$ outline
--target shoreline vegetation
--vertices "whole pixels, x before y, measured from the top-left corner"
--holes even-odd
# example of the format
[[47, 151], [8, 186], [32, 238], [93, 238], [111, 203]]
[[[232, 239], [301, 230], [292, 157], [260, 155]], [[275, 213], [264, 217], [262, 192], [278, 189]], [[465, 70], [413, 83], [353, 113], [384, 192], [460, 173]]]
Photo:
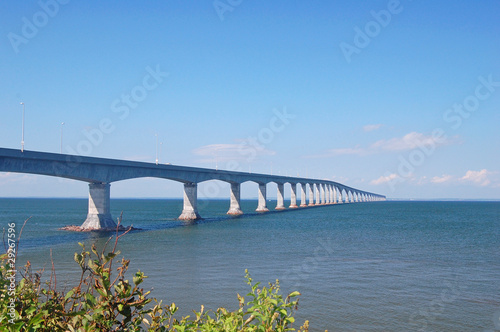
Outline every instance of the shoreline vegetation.
[[[119, 239], [134, 228], [120, 226], [121, 218], [119, 218], [115, 236], [110, 237], [100, 252], [93, 243], [89, 252], [81, 242], [81, 253], [74, 253], [74, 259], [81, 269], [81, 274], [76, 286], [66, 292], [57, 290], [57, 280], [53, 262], [50, 277], [47, 281], [42, 281], [43, 271], [33, 272], [29, 261], [19, 271], [14, 267], [20, 236], [14, 246], [8, 246], [6, 253], [0, 256], [0, 325], [3, 331], [152, 331], [292, 331], [309, 332], [309, 324], [307, 320], [301, 325], [294, 325], [295, 321], [294, 314], [298, 308], [298, 291], [293, 292], [284, 297], [280, 292], [279, 280], [262, 287], [259, 282], [254, 282], [247, 269], [245, 273], [245, 280], [251, 291], [245, 296], [237, 295], [239, 309], [232, 311], [222, 308], [207, 311], [202, 304], [200, 311], [193, 310], [193, 315], [178, 318], [174, 316], [178, 309], [174, 302], [168, 305], [150, 296], [151, 291], [146, 291], [139, 286], [147, 276], [139, 270], [132, 277], [132, 283], [126, 278], [130, 260], [123, 258], [115, 262], [120, 252], [117, 248]], [[15, 273], [21, 274], [21, 280], [15, 283]], [[113, 246], [111, 250], [106, 249], [111, 242]]]

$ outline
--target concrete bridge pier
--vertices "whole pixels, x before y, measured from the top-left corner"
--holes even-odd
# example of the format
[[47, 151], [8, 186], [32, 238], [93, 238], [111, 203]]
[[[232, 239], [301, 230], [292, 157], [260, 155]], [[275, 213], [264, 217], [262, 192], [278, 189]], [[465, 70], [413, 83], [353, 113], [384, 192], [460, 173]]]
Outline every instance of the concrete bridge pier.
[[284, 184], [282, 183], [278, 183], [277, 186], [277, 203], [276, 210], [281, 210], [285, 209], [284, 202]]
[[110, 213], [110, 183], [89, 183], [89, 193], [88, 214], [86, 219], [80, 227], [84, 229], [93, 229], [110, 228], [115, 229], [117, 226], [113, 220]]
[[314, 203], [314, 184], [309, 184], [309, 202], [308, 206], [312, 206], [316, 205]]
[[297, 198], [296, 194], [297, 190], [297, 184], [292, 183], [291, 186], [291, 202], [289, 208], [298, 208], [297, 203]]
[[266, 183], [259, 183], [258, 196], [258, 206], [256, 210], [258, 212], [268, 212], [269, 210], [267, 207], [266, 185]]
[[240, 187], [241, 187], [240, 183], [231, 183], [230, 202], [230, 207], [228, 212], [227, 213], [228, 215], [239, 216], [237, 215], [242, 215], [243, 213], [240, 207]]
[[305, 207], [307, 206], [306, 199], [306, 185], [305, 183], [301, 183], [301, 202], [300, 207]]
[[184, 201], [183, 210], [181, 214], [178, 219], [181, 220], [193, 220], [202, 219], [198, 213], [197, 208], [197, 183], [184, 183]]
[[325, 204], [331, 204], [330, 199], [330, 188], [328, 184], [325, 184], [325, 197], [326, 195], [325, 200]]
[[321, 205], [325, 205], [326, 203], [326, 192], [324, 183], [319, 185], [320, 199], [320, 203]]
[[319, 205], [321, 204], [320, 201], [320, 185], [318, 184], [316, 184], [315, 189], [315, 197], [316, 195], [315, 205]]
[[323, 185], [319, 184], [317, 186], [317, 195], [320, 195], [317, 198], [316, 206], [317, 205], [322, 205], [322, 186]]

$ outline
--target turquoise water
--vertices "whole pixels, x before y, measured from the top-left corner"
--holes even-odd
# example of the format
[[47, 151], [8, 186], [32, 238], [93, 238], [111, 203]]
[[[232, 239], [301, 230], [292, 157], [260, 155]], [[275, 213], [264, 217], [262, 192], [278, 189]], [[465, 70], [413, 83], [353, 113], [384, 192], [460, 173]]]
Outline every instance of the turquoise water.
[[[125, 257], [131, 259], [131, 272], [141, 268], [148, 277], [144, 288], [154, 288], [152, 295], [167, 302], [175, 302], [185, 315], [202, 304], [214, 309], [220, 306], [237, 308], [236, 293], [245, 294], [249, 291], [243, 277], [248, 268], [254, 279], [265, 283], [279, 279], [284, 292], [298, 290], [302, 293], [297, 318], [300, 323], [308, 319], [314, 332], [326, 329], [332, 331], [500, 331], [500, 202], [388, 202], [345, 204], [271, 213], [260, 215], [253, 212], [257, 205], [257, 201], [242, 201], [244, 215], [236, 218], [226, 217], [229, 201], [200, 201], [200, 213], [206, 220], [189, 224], [175, 220], [182, 210], [182, 200], [120, 200], [112, 200], [112, 212], [115, 219], [123, 211], [124, 224], [142, 228], [123, 237], [119, 247]], [[104, 242], [108, 235], [59, 231], [59, 227], [82, 223], [86, 215], [87, 201], [83, 199], [0, 199], [0, 222], [6, 229], [9, 222], [15, 222], [19, 234], [23, 220], [32, 215], [23, 232], [17, 264], [30, 260], [34, 266], [50, 268], [50, 248], [53, 254], [59, 286], [69, 285], [78, 272], [72, 253], [79, 250], [77, 242]]]

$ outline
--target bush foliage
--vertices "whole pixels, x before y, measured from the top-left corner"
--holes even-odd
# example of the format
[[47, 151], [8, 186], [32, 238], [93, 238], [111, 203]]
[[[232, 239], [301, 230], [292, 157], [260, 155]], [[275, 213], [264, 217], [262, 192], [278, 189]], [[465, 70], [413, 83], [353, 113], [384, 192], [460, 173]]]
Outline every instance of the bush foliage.
[[[293, 292], [284, 298], [280, 293], [279, 282], [271, 283], [266, 287], [253, 280], [247, 270], [245, 278], [250, 290], [246, 297], [238, 295], [239, 309], [231, 311], [221, 307], [214, 311], [206, 310], [202, 305], [200, 311], [193, 311], [194, 315], [178, 318], [174, 317], [178, 308], [174, 303], [167, 305], [150, 297], [150, 292], [140, 287], [146, 276], [139, 270], [133, 275], [132, 282], [126, 279], [126, 274], [130, 261], [122, 257], [113, 269], [115, 261], [120, 253], [117, 249], [118, 239], [126, 233], [114, 237], [114, 248], [106, 253], [109, 240], [103, 250], [99, 252], [94, 244], [89, 252], [81, 242], [81, 252], [74, 255], [74, 259], [81, 269], [81, 275], [77, 285], [68, 291], [58, 291], [54, 268], [48, 281], [42, 282], [42, 271], [33, 272], [29, 260], [20, 272], [21, 280], [15, 284], [15, 291], [9, 290], [11, 283], [8, 261], [8, 253], [0, 256], [0, 331], [7, 331], [159, 331], [296, 331], [293, 327], [295, 320], [293, 316], [298, 304], [298, 292]], [[307, 320], [297, 331], [308, 331]], [[15, 294], [15, 307], [11, 301], [11, 295]]]

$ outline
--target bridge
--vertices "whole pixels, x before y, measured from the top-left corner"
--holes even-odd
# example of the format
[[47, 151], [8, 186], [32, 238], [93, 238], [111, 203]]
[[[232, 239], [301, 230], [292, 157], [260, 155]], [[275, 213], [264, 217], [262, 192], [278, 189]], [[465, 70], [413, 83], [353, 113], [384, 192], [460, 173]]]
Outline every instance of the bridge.
[[[258, 201], [257, 212], [268, 212], [266, 190], [268, 183], [275, 183], [277, 187], [277, 203], [276, 210], [284, 210], [284, 184], [291, 184], [290, 204], [288, 208], [292, 209], [301, 207], [345, 203], [377, 201], [385, 200], [385, 196], [349, 187], [333, 181], [285, 176], [210, 169], [204, 168], [192, 167], [100, 158], [12, 149], [0, 148], [0, 172], [26, 173], [60, 177], [81, 181], [89, 183], [88, 216], [80, 228], [89, 230], [107, 228], [116, 228], [116, 224], [111, 216], [110, 209], [110, 184], [117, 181], [138, 178], [150, 177], [167, 179], [184, 183], [184, 202], [180, 220], [195, 220], [200, 218], [197, 207], [197, 184], [209, 180], [220, 180], [230, 184], [230, 207], [227, 215], [239, 215], [243, 213], [240, 207], [240, 188], [242, 183], [249, 181], [258, 183]], [[300, 206], [297, 201], [297, 193], [298, 185], [300, 185]]]

